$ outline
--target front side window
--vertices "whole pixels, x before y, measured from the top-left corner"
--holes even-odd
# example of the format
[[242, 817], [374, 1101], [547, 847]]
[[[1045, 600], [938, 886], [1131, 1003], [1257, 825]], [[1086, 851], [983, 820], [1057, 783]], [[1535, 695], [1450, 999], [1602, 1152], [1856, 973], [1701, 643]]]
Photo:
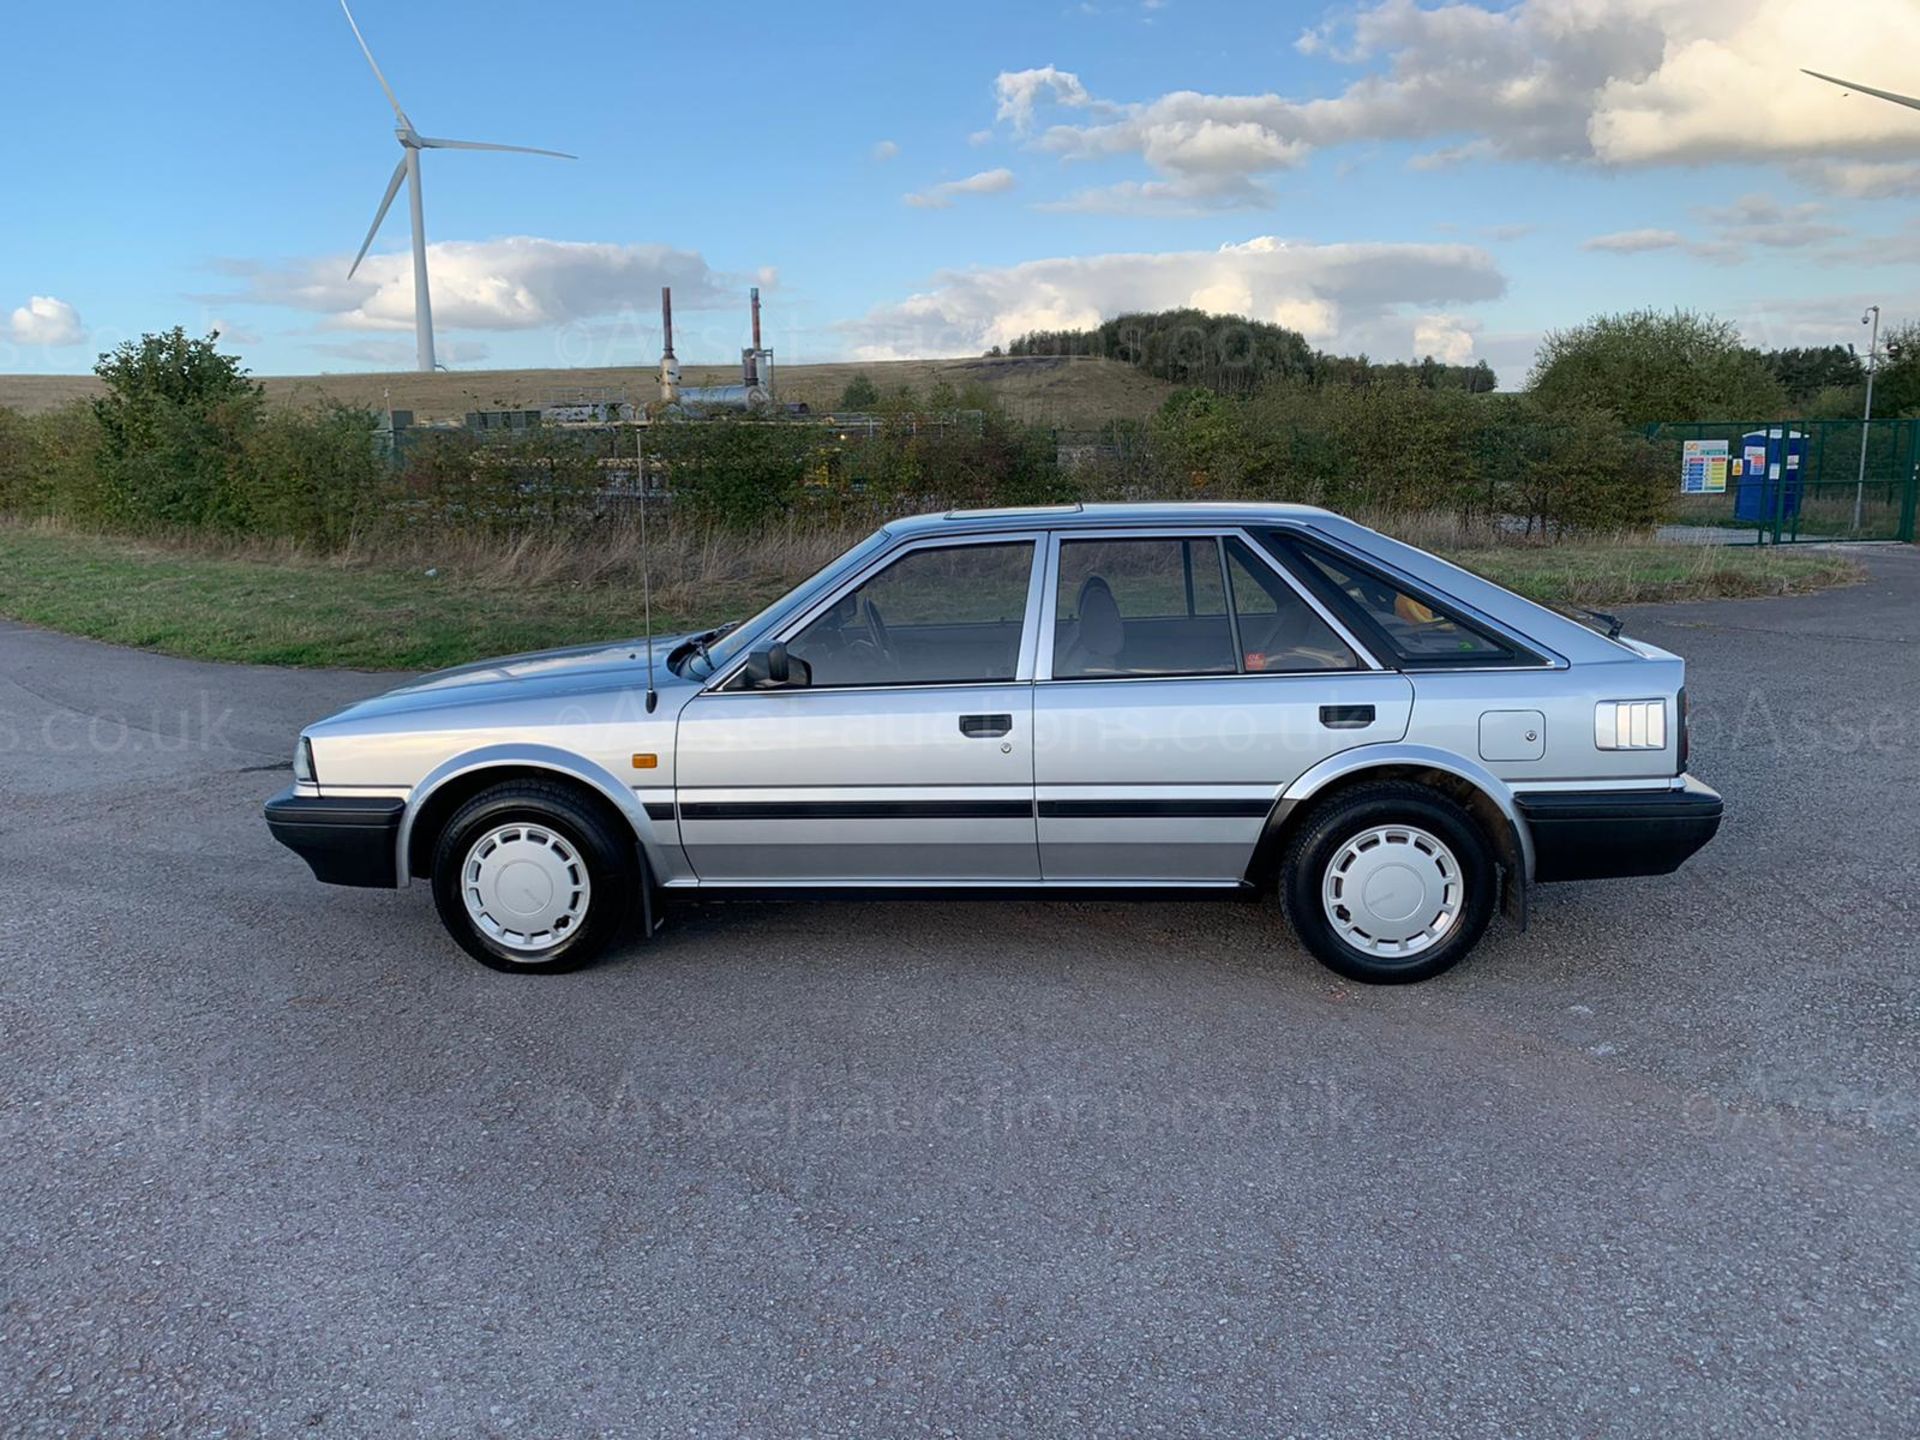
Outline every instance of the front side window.
[[1180, 538], [1063, 540], [1060, 545], [1052, 675], [1057, 679], [1127, 676], [1169, 676], [1235, 673], [1238, 668], [1218, 540], [1210, 537]]
[[910, 552], [844, 596], [787, 643], [788, 654], [806, 662], [813, 687], [888, 684], [921, 684], [1012, 681], [1015, 677], [1033, 564], [1033, 541], [924, 548]]

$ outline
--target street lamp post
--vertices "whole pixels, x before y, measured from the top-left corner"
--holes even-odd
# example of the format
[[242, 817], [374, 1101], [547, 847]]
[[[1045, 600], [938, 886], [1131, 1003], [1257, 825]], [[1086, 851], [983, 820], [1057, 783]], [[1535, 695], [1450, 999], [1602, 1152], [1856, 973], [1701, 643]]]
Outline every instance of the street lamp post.
[[1866, 391], [1852, 531], [1857, 535], [1863, 524], [1864, 486], [1872, 412], [1873, 393], [1877, 355], [1877, 340], [1880, 317], [1880, 307], [1872, 304], [1862, 316], [1862, 323], [1872, 325], [1866, 377]]

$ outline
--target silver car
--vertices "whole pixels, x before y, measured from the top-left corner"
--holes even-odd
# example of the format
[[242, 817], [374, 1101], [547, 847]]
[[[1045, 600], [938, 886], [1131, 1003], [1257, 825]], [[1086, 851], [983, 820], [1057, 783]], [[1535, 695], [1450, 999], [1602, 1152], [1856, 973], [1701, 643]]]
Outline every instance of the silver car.
[[1303, 945], [1342, 976], [1378, 983], [1438, 975], [1471, 950], [1498, 908], [1523, 926], [1534, 882], [1669, 873], [1716, 833], [1721, 798], [1688, 774], [1684, 663], [1674, 655], [1544, 608], [1437, 558], [1321, 509], [1295, 506], [1170, 504], [957, 512], [892, 522], [755, 617], [699, 634], [523, 655], [433, 674], [310, 726], [298, 740], [294, 785], [265, 807], [270, 830], [330, 884], [392, 887], [427, 879], [450, 934], [485, 965], [547, 973], [579, 967], [626, 933], [652, 936], [675, 900], [839, 893], [1256, 897], [1277, 891]]

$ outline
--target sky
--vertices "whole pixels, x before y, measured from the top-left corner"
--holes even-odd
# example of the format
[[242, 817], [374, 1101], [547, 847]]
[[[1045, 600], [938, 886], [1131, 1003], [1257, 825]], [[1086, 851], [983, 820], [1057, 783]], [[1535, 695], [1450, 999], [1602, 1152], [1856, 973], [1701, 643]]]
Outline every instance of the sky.
[[[1730, 318], [1758, 345], [1865, 343], [1862, 308], [1920, 319], [1920, 113], [1799, 75], [1803, 65], [1892, 91], [1920, 92], [1920, 5], [1913, 0], [1372, 0], [1328, 6], [1225, 0], [1120, 0], [721, 6], [578, 0], [562, 8], [474, 0], [359, 0], [355, 18], [420, 133], [572, 151], [578, 160], [444, 150], [422, 157], [439, 359], [453, 369], [653, 363], [660, 353], [658, 287], [672, 284], [682, 363], [732, 361], [746, 338], [746, 287], [763, 287], [769, 341], [782, 363], [973, 354], [1035, 328], [1081, 327], [1122, 311], [1187, 305], [1287, 324], [1330, 351], [1493, 364], [1505, 386], [1520, 385], [1540, 335], [1601, 311], [1686, 305]], [[175, 325], [212, 330], [259, 375], [411, 368], [413, 296], [404, 195], [353, 280], [346, 275], [399, 155], [390, 111], [335, 0], [5, 0], [0, 125], [13, 138], [0, 231], [0, 372], [80, 372], [119, 340]]]

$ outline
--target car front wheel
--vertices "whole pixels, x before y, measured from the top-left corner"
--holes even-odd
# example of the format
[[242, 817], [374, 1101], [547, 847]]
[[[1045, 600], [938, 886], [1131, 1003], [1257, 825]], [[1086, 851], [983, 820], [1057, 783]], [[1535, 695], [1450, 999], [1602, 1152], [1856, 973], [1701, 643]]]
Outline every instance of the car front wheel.
[[620, 835], [588, 800], [566, 785], [540, 781], [510, 781], [482, 791], [453, 814], [435, 845], [431, 875], [436, 907], [449, 933], [469, 954], [494, 969], [518, 973], [555, 973], [580, 968], [601, 954], [625, 930], [641, 880], [631, 837]]
[[1446, 971], [1472, 950], [1492, 917], [1496, 893], [1494, 856], [1474, 819], [1452, 800], [1423, 786], [1398, 781], [1359, 785], [1311, 813], [1289, 849], [1281, 886], [1289, 918], [1298, 937], [1320, 961], [1341, 975], [1364, 983], [1395, 984], [1425, 980]]

